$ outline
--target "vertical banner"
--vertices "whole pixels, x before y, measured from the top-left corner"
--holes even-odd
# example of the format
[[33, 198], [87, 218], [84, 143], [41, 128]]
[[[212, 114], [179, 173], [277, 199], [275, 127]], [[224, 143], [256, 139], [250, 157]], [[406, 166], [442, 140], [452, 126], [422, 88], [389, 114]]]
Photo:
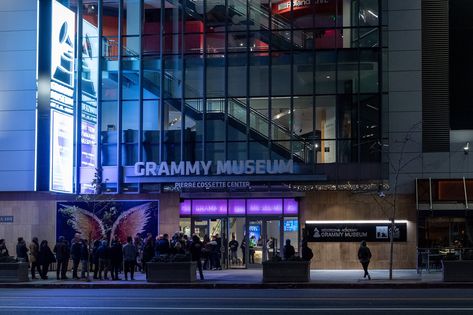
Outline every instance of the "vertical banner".
[[73, 127], [73, 116], [52, 109], [51, 114], [51, 123], [52, 127], [51, 134], [52, 139], [51, 144], [52, 148], [51, 153], [51, 181], [50, 186], [51, 190], [61, 192], [72, 192], [73, 188], [73, 172], [74, 150], [73, 136], [74, 132]]
[[74, 155], [74, 94], [75, 78], [74, 74], [75, 68], [75, 13], [56, 1], [52, 1], [52, 8], [51, 51], [51, 94], [50, 98], [51, 116], [50, 175], [49, 186], [51, 191], [73, 193]]
[[[99, 41], [98, 36], [98, 28], [84, 19], [82, 21], [83, 28], [82, 41], [82, 106], [81, 145], [81, 168], [91, 168], [95, 170], [97, 166], [97, 139], [98, 135], [97, 124], [97, 105], [98, 81], [98, 45]], [[81, 172], [80, 185], [81, 183], [81, 193], [95, 193], [94, 189], [91, 184], [94, 179], [92, 175], [94, 171]]]

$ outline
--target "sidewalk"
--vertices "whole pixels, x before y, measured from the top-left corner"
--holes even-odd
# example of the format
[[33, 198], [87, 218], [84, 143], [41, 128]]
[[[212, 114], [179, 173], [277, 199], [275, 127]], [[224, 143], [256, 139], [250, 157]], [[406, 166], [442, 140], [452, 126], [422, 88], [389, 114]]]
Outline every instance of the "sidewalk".
[[121, 273], [122, 280], [115, 281], [107, 280], [93, 280], [88, 282], [84, 280], [67, 280], [59, 281], [55, 279], [55, 273], [49, 272], [49, 280], [32, 280], [22, 283], [0, 283], [0, 288], [117, 288], [232, 288], [236, 289], [255, 288], [379, 288], [430, 288], [471, 287], [473, 283], [468, 282], [462, 283], [447, 283], [442, 281], [442, 272], [436, 272], [417, 274], [415, 270], [393, 270], [393, 280], [389, 280], [388, 270], [370, 270], [372, 280], [363, 279], [363, 270], [312, 270], [310, 283], [262, 283], [262, 269], [239, 270], [204, 271], [204, 280], [191, 283], [148, 283], [142, 273], [135, 273], [135, 281], [125, 281]]

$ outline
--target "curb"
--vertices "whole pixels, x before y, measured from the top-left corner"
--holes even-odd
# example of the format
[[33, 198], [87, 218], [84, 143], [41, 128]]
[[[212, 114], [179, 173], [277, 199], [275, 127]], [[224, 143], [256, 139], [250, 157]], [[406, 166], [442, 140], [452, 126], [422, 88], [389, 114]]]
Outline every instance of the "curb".
[[9, 283], [0, 283], [0, 288], [21, 289], [29, 288], [40, 289], [164, 289], [168, 288], [193, 289], [434, 289], [457, 288], [473, 288], [473, 282], [419, 282], [413, 283], [399, 282], [389, 283], [391, 282], [373, 283], [204, 283], [196, 283], [154, 283], [132, 284], [111, 284], [89, 283], [61, 283], [57, 284]]

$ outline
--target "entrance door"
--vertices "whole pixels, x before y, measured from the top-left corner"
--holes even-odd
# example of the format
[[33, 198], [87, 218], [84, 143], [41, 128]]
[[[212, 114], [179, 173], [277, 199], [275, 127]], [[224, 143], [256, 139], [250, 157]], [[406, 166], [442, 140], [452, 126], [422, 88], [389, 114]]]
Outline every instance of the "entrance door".
[[217, 253], [218, 253], [220, 261], [220, 265], [223, 267], [227, 267], [228, 260], [227, 259], [228, 255], [227, 254], [228, 241], [227, 234], [227, 218], [200, 218], [198, 219], [193, 219], [192, 224], [194, 233], [204, 242], [208, 239], [211, 240], [215, 239], [218, 243]]
[[248, 267], [260, 267], [261, 263], [272, 258], [272, 256], [279, 255], [281, 250], [282, 230], [282, 218], [267, 218], [261, 219], [249, 219], [247, 227], [248, 259]]

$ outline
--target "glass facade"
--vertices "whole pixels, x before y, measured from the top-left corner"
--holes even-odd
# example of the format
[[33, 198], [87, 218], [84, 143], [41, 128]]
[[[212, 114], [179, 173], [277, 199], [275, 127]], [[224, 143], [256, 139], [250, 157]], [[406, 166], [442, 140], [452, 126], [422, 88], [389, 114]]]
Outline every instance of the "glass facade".
[[[82, 166], [83, 170], [97, 167], [103, 169], [106, 188], [111, 192], [131, 192], [145, 190], [141, 185], [124, 182], [124, 170], [141, 161], [293, 160], [295, 175], [325, 174], [329, 180], [344, 179], [344, 173], [338, 171], [340, 165], [381, 164], [380, 140], [382, 136], [381, 119], [382, 81], [381, 0], [297, 0], [291, 1], [241, 0], [83, 0], [61, 2], [78, 13], [78, 20], [91, 25], [97, 30], [95, 36], [80, 34], [83, 38], [82, 60], [89, 44], [96, 48], [97, 55], [89, 56], [96, 64], [97, 87], [96, 96], [84, 95], [87, 84], [83, 84], [82, 111], [89, 102], [97, 106], [97, 161]], [[90, 63], [82, 62], [82, 78]], [[81, 176], [81, 185], [86, 185], [86, 178]]]

